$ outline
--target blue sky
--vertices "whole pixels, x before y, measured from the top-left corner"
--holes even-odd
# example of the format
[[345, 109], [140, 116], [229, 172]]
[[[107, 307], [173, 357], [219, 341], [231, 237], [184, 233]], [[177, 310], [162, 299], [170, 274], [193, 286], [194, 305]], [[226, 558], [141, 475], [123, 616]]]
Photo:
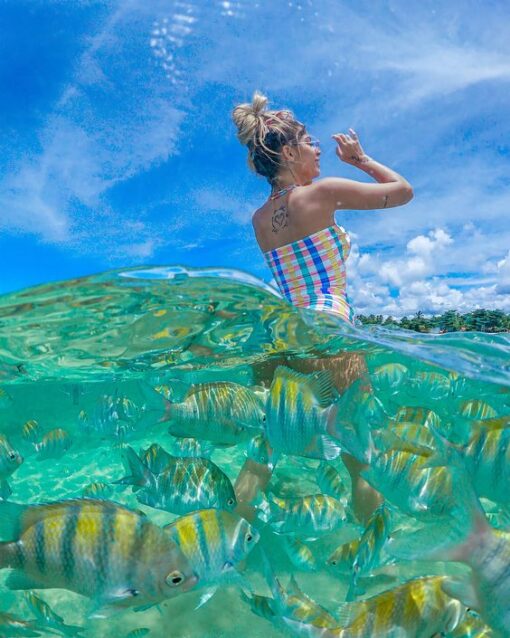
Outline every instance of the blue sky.
[[364, 174], [338, 161], [330, 134], [356, 128], [367, 153], [405, 175], [414, 187], [415, 199], [405, 207], [382, 211], [340, 212], [337, 219], [351, 234], [354, 246], [348, 263], [349, 291], [357, 311], [398, 315], [480, 307], [510, 309], [510, 168], [509, 164], [510, 8], [507, 1], [488, 1], [312, 0], [290, 1], [146, 0], [99, 1], [89, 0], [5, 0], [0, 5], [0, 293], [51, 280], [63, 279], [126, 266], [176, 264], [241, 268], [267, 281], [271, 279], [251, 233], [251, 213], [268, 195], [267, 183], [247, 171], [245, 150], [238, 144], [229, 115], [234, 104], [249, 100], [255, 88], [267, 93], [274, 108], [289, 107], [323, 143], [321, 174], [368, 180]]

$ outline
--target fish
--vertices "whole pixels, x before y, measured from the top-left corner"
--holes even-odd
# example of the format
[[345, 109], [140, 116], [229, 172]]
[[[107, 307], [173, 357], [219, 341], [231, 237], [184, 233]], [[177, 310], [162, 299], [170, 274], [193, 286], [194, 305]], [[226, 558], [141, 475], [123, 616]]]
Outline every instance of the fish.
[[25, 600], [28, 606], [35, 616], [39, 627], [43, 627], [46, 631], [51, 632], [55, 631], [66, 636], [79, 636], [80, 632], [84, 631], [84, 627], [69, 625], [65, 625], [63, 618], [54, 612], [46, 602], [32, 591], [25, 592]]
[[173, 443], [171, 449], [173, 455], [183, 457], [191, 457], [210, 458], [215, 449], [213, 444], [192, 438], [178, 438]]
[[104, 500], [109, 499], [112, 493], [112, 487], [104, 482], [97, 481], [89, 484], [83, 489], [82, 494], [83, 498], [90, 498]]
[[309, 458], [328, 459], [337, 458], [341, 451], [340, 445], [330, 433], [334, 433], [337, 408], [331, 374], [324, 371], [308, 374], [302, 374], [284, 366], [277, 366], [266, 401], [266, 435], [273, 452], [273, 461], [274, 465], [281, 453], [292, 454]]
[[342, 501], [346, 505], [347, 498], [346, 500], [347, 489], [338, 471], [329, 463], [325, 462], [321, 462], [318, 469], [316, 477], [316, 481], [322, 493], [326, 494]]
[[468, 612], [460, 624], [452, 631], [446, 634], [446, 638], [493, 638], [494, 634], [488, 625], [479, 618]]
[[406, 560], [453, 561], [463, 563], [470, 568], [470, 572], [463, 576], [449, 577], [440, 585], [445, 592], [479, 614], [483, 621], [491, 627], [494, 636], [502, 638], [510, 635], [510, 532], [493, 529], [488, 522], [482, 507], [469, 481], [469, 477], [466, 473], [456, 481], [456, 491], [459, 505], [446, 520], [432, 525], [428, 525], [413, 533], [393, 535], [387, 546], [387, 551], [397, 559]]
[[179, 402], [172, 402], [164, 399], [166, 406], [166, 412], [160, 421], [169, 423], [168, 430], [170, 434], [179, 437], [191, 437], [212, 442], [221, 445], [234, 445], [251, 437], [263, 428], [265, 421], [265, 414], [262, 402], [250, 388], [232, 382], [214, 382], [195, 385], [189, 388], [183, 400]]
[[380, 393], [395, 394], [408, 380], [410, 375], [410, 371], [405, 365], [397, 363], [388, 363], [377, 367], [370, 375], [370, 379], [375, 389]]
[[0, 501], [0, 536], [8, 539], [0, 543], [0, 569], [9, 568], [13, 570], [5, 582], [9, 589], [33, 589], [64, 588], [92, 599], [96, 607], [95, 615], [103, 615], [105, 611], [131, 607], [136, 609], [157, 603], [189, 590], [196, 585], [197, 578], [187, 559], [177, 545], [165, 531], [152, 523], [142, 512], [132, 510], [111, 501], [88, 499], [73, 499], [33, 505], [26, 505]]
[[359, 577], [369, 573], [383, 563], [382, 551], [389, 537], [391, 529], [391, 516], [387, 506], [383, 503], [376, 508], [369, 518], [364, 531], [360, 538], [356, 552], [353, 560], [350, 584], [346, 599], [348, 601], [353, 600], [365, 591], [359, 586]]
[[301, 570], [308, 571], [316, 571], [318, 568], [318, 563], [311, 549], [304, 543], [300, 541], [300, 540], [289, 535], [283, 536], [284, 548], [287, 555], [294, 566]]
[[270, 463], [271, 455], [271, 449], [268, 440], [262, 433], [252, 438], [247, 445], [247, 458], [261, 465], [267, 465], [273, 468], [272, 464]]
[[128, 446], [122, 452], [123, 462], [129, 475], [115, 482], [119, 484], [132, 484], [136, 493], [136, 498], [142, 504], [178, 514], [185, 514], [195, 510], [214, 508], [229, 510], [234, 510], [237, 502], [233, 486], [229, 478], [218, 466], [208, 459], [189, 457], [172, 457], [161, 448], [160, 458], [168, 458], [168, 463], [162, 472], [155, 474], [136, 454], [132, 448]]
[[308, 495], [300, 497], [280, 498], [270, 492], [267, 499], [261, 498], [258, 504], [259, 508], [259, 518], [270, 525], [277, 534], [297, 534], [301, 536], [314, 537], [318, 534], [334, 531], [340, 527], [347, 519], [345, 508], [341, 502], [333, 497], [321, 494]]
[[204, 509], [183, 516], [164, 528], [168, 535], [178, 546], [186, 558], [198, 579], [196, 588], [204, 587], [209, 589], [201, 598], [199, 606], [205, 603], [215, 592], [220, 584], [231, 582], [242, 582], [242, 578], [236, 570], [236, 566], [248, 556], [260, 539], [260, 533], [244, 519], [234, 513], [215, 509]]
[[286, 619], [294, 620], [300, 625], [306, 626], [311, 625], [322, 631], [337, 625], [337, 620], [331, 613], [303, 592], [293, 575], [290, 580], [286, 589], [274, 574], [266, 558], [263, 563], [265, 575], [272, 593], [272, 598], [264, 596], [241, 594], [244, 601], [249, 604], [252, 611], [257, 615], [267, 619], [280, 629], [287, 633]]
[[138, 628], [131, 631], [127, 634], [126, 633], [125, 638], [141, 638], [149, 634], [151, 629], [143, 627], [142, 628]]
[[343, 575], [352, 575], [352, 567], [360, 545], [360, 538], [356, 538], [348, 542], [343, 543], [333, 551], [333, 553], [326, 559], [326, 565], [331, 568], [336, 573]]
[[39, 424], [34, 418], [30, 420], [26, 421], [22, 428], [22, 435], [23, 439], [32, 443], [37, 443], [43, 437], [42, 433], [41, 428]]
[[472, 484], [478, 496], [484, 497], [501, 504], [506, 505], [510, 503], [510, 427], [485, 427], [482, 422], [475, 427], [471, 436], [465, 445], [453, 443], [436, 431], [434, 433], [437, 442], [435, 460], [428, 465], [435, 463], [439, 465], [454, 465], [466, 469], [468, 473]]
[[15, 615], [5, 612], [0, 612], [0, 638], [13, 638], [19, 636], [29, 638], [41, 636], [38, 625], [33, 621], [27, 621]]
[[496, 418], [498, 415], [495, 409], [485, 401], [477, 399], [470, 399], [462, 402], [459, 406], [459, 411], [460, 415], [469, 419], [478, 420], [483, 420]]
[[86, 423], [88, 431], [105, 437], [124, 438], [133, 432], [137, 423], [141, 419], [142, 410], [131, 399], [117, 394], [111, 395], [104, 394], [97, 401], [91, 419], [87, 418]]
[[34, 446], [38, 454], [39, 461], [40, 460], [60, 458], [69, 450], [72, 445], [72, 439], [66, 431], [60, 428], [57, 428], [50, 431], [44, 435], [39, 443], [35, 443]]
[[361, 471], [361, 476], [373, 487], [382, 493], [388, 501], [410, 516], [417, 517], [429, 517], [440, 516], [448, 514], [457, 502], [452, 476], [455, 469], [446, 465], [437, 466], [431, 465], [431, 457], [410, 452], [389, 450], [389, 451], [373, 457], [370, 467]]
[[410, 378], [410, 382], [407, 387], [409, 394], [414, 395], [419, 394], [421, 400], [425, 398], [431, 401], [441, 401], [447, 398], [450, 392], [450, 378], [444, 374], [438, 372], [424, 371], [417, 371], [414, 376]]
[[0, 499], [6, 499], [13, 493], [6, 479], [12, 475], [18, 468], [22, 464], [24, 460], [20, 453], [11, 446], [8, 440], [4, 435], [0, 434]]
[[450, 631], [456, 627], [466, 612], [466, 607], [443, 591], [443, 585], [446, 580], [445, 576], [430, 576], [410, 580], [403, 584], [361, 601], [343, 604], [338, 612], [338, 623], [336, 627], [324, 627], [312, 621], [300, 621], [291, 617], [284, 618], [286, 625], [298, 635], [316, 638], [427, 638]]

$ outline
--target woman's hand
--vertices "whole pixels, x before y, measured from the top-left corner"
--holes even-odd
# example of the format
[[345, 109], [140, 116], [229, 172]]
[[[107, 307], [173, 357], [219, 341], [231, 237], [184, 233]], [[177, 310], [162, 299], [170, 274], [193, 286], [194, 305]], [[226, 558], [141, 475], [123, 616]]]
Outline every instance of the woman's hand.
[[351, 165], [359, 165], [370, 161], [370, 158], [364, 153], [356, 133], [353, 129], [349, 129], [349, 134], [335, 134], [331, 136], [337, 143], [336, 153], [340, 160]]

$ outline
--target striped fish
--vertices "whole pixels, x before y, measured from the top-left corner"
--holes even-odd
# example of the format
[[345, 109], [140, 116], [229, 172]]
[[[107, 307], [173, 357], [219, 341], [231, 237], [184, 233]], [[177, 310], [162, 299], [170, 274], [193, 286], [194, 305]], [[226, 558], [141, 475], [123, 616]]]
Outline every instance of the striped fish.
[[396, 363], [387, 363], [376, 368], [370, 375], [370, 379], [375, 389], [379, 392], [387, 394], [393, 394], [398, 392], [399, 388], [407, 382], [410, 372], [408, 368], [402, 364]]
[[54, 458], [59, 458], [64, 455], [67, 450], [72, 446], [72, 439], [66, 431], [60, 428], [56, 428], [44, 435], [39, 443], [34, 444], [35, 449], [37, 450], [39, 460]]
[[442, 465], [448, 464], [459, 466], [467, 469], [471, 482], [478, 496], [484, 497], [501, 504], [510, 504], [510, 427], [487, 427], [482, 420], [473, 428], [473, 432], [466, 445], [456, 445], [436, 432], [437, 447], [435, 463]]
[[424, 371], [417, 371], [408, 386], [410, 394], [419, 394], [420, 399], [426, 398], [431, 401], [440, 401], [448, 397], [450, 390], [450, 378], [444, 374], [438, 372]]
[[24, 461], [23, 457], [10, 444], [8, 440], [4, 435], [0, 434], [0, 498], [7, 499], [12, 492], [6, 480]]
[[[162, 472], [155, 474], [144, 464], [131, 447], [126, 447], [122, 454], [128, 476], [115, 482], [122, 484], [132, 484], [136, 490], [136, 498], [142, 504], [178, 514], [185, 514], [195, 510], [213, 508], [233, 510], [237, 503], [233, 487], [230, 480], [220, 468], [208, 459], [190, 457], [186, 458], [173, 457], [165, 453], [168, 463]], [[149, 459], [154, 468], [155, 463]]]
[[49, 632], [53, 631], [68, 636], [78, 636], [85, 628], [78, 626], [66, 625], [62, 617], [55, 613], [47, 603], [33, 592], [25, 592], [25, 601], [30, 609], [36, 617], [39, 626], [43, 627]]
[[343, 503], [345, 498], [346, 500], [347, 489], [339, 473], [330, 463], [322, 462], [319, 466], [316, 477], [317, 484], [319, 487], [322, 493], [326, 494], [342, 501]]
[[411, 534], [408, 533], [394, 536], [388, 545], [388, 552], [400, 559], [439, 561], [451, 561], [463, 563], [470, 568], [469, 573], [460, 574], [454, 578], [449, 578], [441, 585], [444, 591], [478, 613], [482, 620], [490, 626], [495, 638], [504, 638], [510, 635], [510, 533], [492, 528], [487, 521], [484, 511], [470, 485], [468, 476], [464, 476], [455, 484], [460, 508], [452, 517], [443, 522], [427, 526]]
[[427, 517], [448, 514], [457, 502], [452, 476], [455, 468], [444, 466], [435, 467], [430, 465], [432, 457], [420, 455], [404, 451], [391, 451], [376, 456], [368, 469], [362, 471], [361, 476], [367, 480], [369, 484], [382, 493], [388, 500], [410, 516]]
[[320, 533], [330, 532], [338, 528], [346, 519], [346, 513], [344, 505], [338, 500], [326, 495], [318, 494], [300, 497], [280, 498], [270, 493], [267, 500], [261, 499], [260, 506], [259, 518], [270, 525], [274, 531], [280, 534], [296, 534], [313, 537]]
[[243, 600], [249, 604], [253, 613], [267, 619], [280, 629], [287, 633], [286, 619], [295, 620], [297, 624], [305, 626], [312, 626], [322, 631], [337, 625], [336, 619], [324, 608], [303, 592], [292, 575], [288, 587], [284, 588], [268, 566], [266, 558], [265, 572], [273, 597], [271, 598], [262, 596], [242, 594]]
[[169, 421], [169, 432], [178, 437], [191, 437], [211, 441], [217, 444], [234, 445], [251, 437], [257, 430], [261, 430], [265, 421], [265, 416], [262, 403], [257, 396], [251, 389], [235, 383], [227, 382], [213, 382], [194, 385], [190, 388], [181, 402], [174, 402], [166, 401], [166, 413], [162, 420]]
[[214, 445], [210, 443], [192, 438], [187, 437], [183, 438], [179, 438], [172, 444], [171, 449], [173, 455], [180, 457], [191, 457], [210, 458], [214, 450]]
[[347, 595], [346, 600], [352, 600], [365, 591], [358, 586], [359, 577], [371, 572], [375, 568], [381, 565], [383, 559], [381, 555], [383, 548], [389, 537], [391, 529], [391, 517], [386, 505], [383, 503], [376, 508], [369, 518], [365, 529], [359, 541], [358, 547], [353, 561], [351, 581]]
[[266, 432], [269, 442], [275, 453], [274, 462], [281, 452], [310, 458], [331, 459], [338, 457], [340, 450], [339, 444], [332, 438], [330, 432], [334, 433], [337, 409], [331, 375], [327, 372], [318, 372], [307, 375], [292, 370], [283, 366], [277, 366], [267, 398], [266, 407], [267, 418]]
[[496, 418], [498, 415], [495, 409], [490, 405], [484, 401], [477, 399], [464, 401], [460, 404], [459, 409], [461, 416], [475, 420], [481, 420]]
[[31, 589], [64, 588], [93, 599], [98, 606], [137, 607], [154, 604], [188, 590], [196, 584], [196, 577], [184, 555], [166, 532], [152, 523], [143, 513], [131, 510], [110, 501], [86, 499], [74, 499], [45, 504], [25, 506], [13, 503], [0, 503], [0, 534], [9, 540], [0, 543], [0, 567], [14, 569], [5, 582], [10, 589]]
[[131, 631], [127, 634], [126, 634], [125, 638], [141, 638], [149, 634], [151, 629], [143, 627], [142, 628], [138, 628]]
[[435, 576], [413, 579], [395, 588], [362, 601], [354, 603], [346, 603], [340, 610], [337, 627], [324, 627], [312, 621], [300, 621], [290, 615], [284, 618], [285, 623], [296, 635], [317, 638], [427, 638], [455, 629], [466, 611], [465, 605], [445, 594], [442, 587], [447, 578]]
[[204, 509], [181, 517], [164, 528], [169, 536], [177, 544], [192, 568], [198, 579], [198, 587], [212, 585], [216, 585], [221, 582], [236, 579], [235, 566], [246, 557], [260, 539], [260, 533], [244, 519], [234, 513], [213, 509]]
[[32, 419], [24, 423], [22, 427], [22, 435], [23, 439], [32, 443], [37, 443], [42, 437], [41, 427], [37, 421]]
[[286, 534], [284, 537], [284, 548], [292, 564], [299, 569], [306, 571], [314, 571], [318, 569], [317, 561], [313, 553], [309, 547], [298, 539]]
[[335, 572], [342, 575], [350, 575], [352, 572], [352, 565], [357, 554], [360, 542], [359, 537], [351, 541], [341, 544], [328, 558], [326, 562], [327, 566], [331, 568]]

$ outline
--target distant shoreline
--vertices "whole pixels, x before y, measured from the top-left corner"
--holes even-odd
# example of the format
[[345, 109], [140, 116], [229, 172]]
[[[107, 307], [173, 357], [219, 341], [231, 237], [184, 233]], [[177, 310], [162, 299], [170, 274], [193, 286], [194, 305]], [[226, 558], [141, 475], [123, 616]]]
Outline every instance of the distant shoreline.
[[498, 310], [477, 309], [471, 312], [462, 314], [454, 310], [450, 310], [441, 315], [426, 316], [423, 312], [419, 311], [412, 317], [405, 316], [400, 319], [396, 319], [391, 316], [377, 315], [372, 314], [368, 315], [356, 315], [363, 325], [381, 325], [386, 327], [394, 326], [424, 333], [436, 333], [440, 334], [451, 332], [477, 331], [491, 333], [510, 332], [510, 315]]

